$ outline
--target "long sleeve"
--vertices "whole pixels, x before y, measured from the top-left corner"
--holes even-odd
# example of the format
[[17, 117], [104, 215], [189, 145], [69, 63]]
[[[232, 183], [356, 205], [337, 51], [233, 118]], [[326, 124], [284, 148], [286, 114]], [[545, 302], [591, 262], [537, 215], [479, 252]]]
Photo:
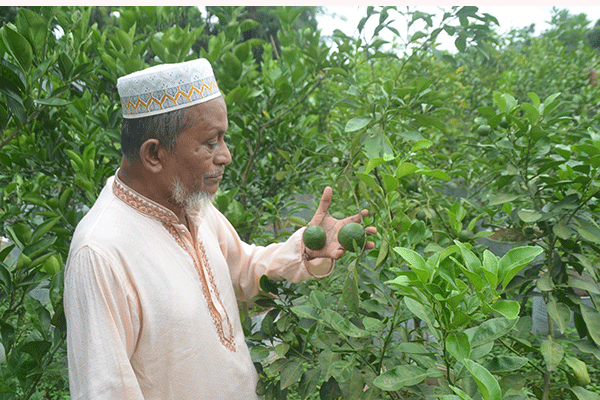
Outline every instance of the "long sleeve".
[[68, 331], [68, 361], [70, 376], [70, 393], [72, 399], [116, 400], [120, 399], [135, 400], [144, 398], [131, 364], [130, 358], [134, 350], [140, 325], [135, 297], [125, 278], [119, 275], [119, 270], [104, 257], [86, 246], [69, 256], [65, 279], [65, 307]]
[[303, 229], [297, 230], [286, 242], [272, 244], [268, 246], [259, 246], [248, 244], [242, 241], [233, 227], [222, 214], [215, 210], [206, 222], [211, 224], [212, 228], [217, 235], [222, 252], [229, 267], [232, 281], [238, 300], [245, 301], [249, 300], [260, 293], [259, 281], [261, 276], [265, 275], [276, 281], [285, 279], [291, 282], [298, 282], [326, 276], [332, 272], [334, 264], [333, 259], [319, 259], [308, 261], [304, 259], [304, 245], [302, 241]]

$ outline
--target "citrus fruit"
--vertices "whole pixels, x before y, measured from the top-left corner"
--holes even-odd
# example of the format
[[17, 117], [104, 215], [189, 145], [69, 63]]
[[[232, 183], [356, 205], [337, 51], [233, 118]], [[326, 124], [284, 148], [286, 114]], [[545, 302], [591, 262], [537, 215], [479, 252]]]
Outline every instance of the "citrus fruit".
[[458, 235], [458, 239], [462, 242], [468, 242], [470, 239], [470, 232], [466, 230], [461, 230]]
[[[342, 226], [338, 233], [338, 240], [341, 245], [347, 250], [354, 251], [361, 251], [366, 241], [366, 235], [364, 227], [360, 224], [355, 222], [351, 222]], [[355, 249], [354, 244], [357, 244]]]
[[481, 136], [486, 136], [490, 134], [492, 129], [491, 128], [489, 125], [485, 124], [479, 126], [476, 131]]
[[322, 249], [326, 242], [326, 235], [325, 231], [321, 226], [315, 225], [309, 225], [305, 230], [303, 234], [303, 242], [306, 247], [312, 250], [317, 250]]
[[499, 122], [499, 126], [506, 129], [507, 128], [509, 127], [509, 123], [506, 117], [502, 117], [501, 121]]
[[422, 209], [417, 212], [416, 217], [418, 220], [425, 221], [427, 218], [427, 214], [425, 210]]

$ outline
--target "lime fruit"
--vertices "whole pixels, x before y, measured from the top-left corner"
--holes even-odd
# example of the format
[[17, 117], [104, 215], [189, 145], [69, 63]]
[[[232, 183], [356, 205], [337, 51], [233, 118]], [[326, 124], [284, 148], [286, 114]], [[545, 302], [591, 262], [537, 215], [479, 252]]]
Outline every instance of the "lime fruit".
[[308, 249], [314, 250], [318, 250], [324, 247], [326, 240], [326, 235], [325, 231], [321, 226], [315, 225], [309, 225], [305, 230], [303, 234], [303, 242]]
[[505, 129], [509, 127], [510, 125], [506, 117], [502, 117], [501, 121], [499, 122], [499, 126]]
[[416, 215], [416, 218], [421, 221], [425, 221], [427, 218], [427, 214], [425, 210], [422, 209], [418, 211]]
[[488, 136], [491, 132], [492, 129], [491, 129], [490, 125], [485, 124], [479, 126], [476, 131], [481, 136]]
[[458, 235], [458, 239], [462, 242], [466, 242], [470, 241], [470, 232], [466, 230], [461, 230]]
[[[338, 233], [338, 240], [341, 245], [347, 250], [354, 251], [361, 251], [366, 241], [366, 233], [364, 227], [360, 224], [355, 222], [351, 222], [342, 226]], [[355, 249], [354, 244], [357, 244]]]

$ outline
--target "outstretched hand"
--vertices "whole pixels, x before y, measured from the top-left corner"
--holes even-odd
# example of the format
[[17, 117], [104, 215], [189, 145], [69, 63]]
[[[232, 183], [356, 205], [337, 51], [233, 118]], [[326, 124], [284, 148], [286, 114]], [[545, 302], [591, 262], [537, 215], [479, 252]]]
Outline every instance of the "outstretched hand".
[[[319, 225], [325, 230], [326, 236], [326, 242], [323, 248], [316, 250], [311, 250], [306, 247], [306, 254], [308, 259], [321, 258], [330, 258], [336, 260], [340, 258], [344, 255], [345, 250], [339, 242], [337, 238], [338, 233], [342, 226], [351, 222], [361, 223], [363, 218], [369, 214], [368, 210], [364, 209], [359, 213], [340, 220], [334, 218], [329, 214], [328, 210], [332, 200], [332, 188], [328, 186], [324, 190], [320, 203], [313, 217], [308, 225]], [[367, 227], [365, 230], [368, 235], [375, 234], [377, 231], [375, 227]], [[365, 250], [373, 249], [376, 245], [371, 241], [365, 243]]]

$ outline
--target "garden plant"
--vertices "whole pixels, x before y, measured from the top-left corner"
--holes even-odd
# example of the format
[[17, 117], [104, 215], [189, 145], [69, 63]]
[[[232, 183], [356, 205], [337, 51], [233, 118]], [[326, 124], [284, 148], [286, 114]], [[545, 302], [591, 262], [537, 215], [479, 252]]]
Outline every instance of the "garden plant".
[[[306, 224], [325, 185], [334, 188], [331, 216], [341, 219], [366, 207], [370, 212], [363, 224], [377, 226], [376, 248], [364, 253], [360, 237], [349, 236], [347, 251], [329, 277], [297, 284], [260, 280], [265, 295], [239, 309], [260, 380], [256, 391], [266, 399], [555, 399], [600, 400], [600, 108], [598, 24], [555, 8], [549, 29], [535, 37], [531, 27], [499, 35], [497, 18], [474, 7], [451, 7], [436, 16], [410, 7], [367, 7], [354, 37], [338, 31], [324, 38], [315, 20], [319, 7], [121, 7], [0, 7], [0, 330], [0, 399], [69, 399], [65, 338], [68, 330], [62, 309], [62, 279], [72, 233], [120, 162], [120, 109], [116, 78], [148, 66], [205, 57], [212, 63], [229, 111], [228, 141], [233, 158], [214, 203], [247, 241], [262, 245], [281, 240]], [[543, 330], [535, 329], [534, 311], [539, 299], [548, 318]], [[498, 254], [489, 244], [496, 239], [515, 242], [510, 250]], [[451, 36], [455, 49], [440, 49], [440, 37]], [[373, 35], [366, 35], [365, 25], [377, 23]], [[319, 232], [314, 232], [309, 245], [318, 247]]]

